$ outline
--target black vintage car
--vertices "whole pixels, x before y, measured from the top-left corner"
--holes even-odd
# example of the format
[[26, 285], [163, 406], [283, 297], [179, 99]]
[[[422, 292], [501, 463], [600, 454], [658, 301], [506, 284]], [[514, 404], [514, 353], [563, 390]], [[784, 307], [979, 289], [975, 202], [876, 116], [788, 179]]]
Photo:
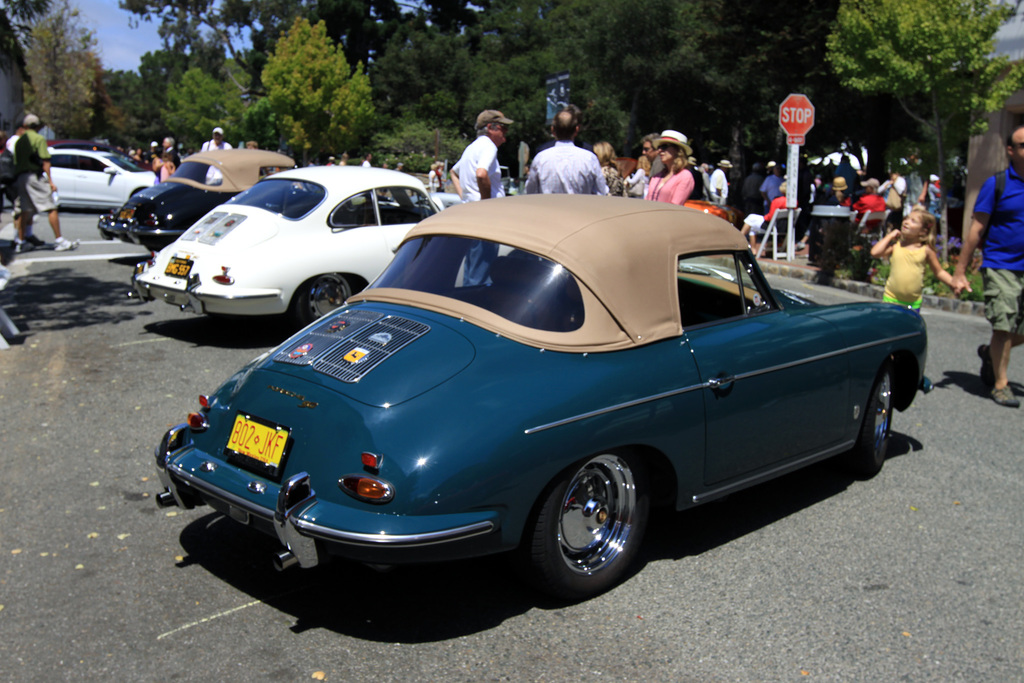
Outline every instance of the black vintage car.
[[268, 151], [243, 149], [203, 152], [186, 157], [170, 179], [132, 195], [125, 205], [101, 217], [97, 226], [102, 238], [140, 244], [153, 251], [158, 251], [174, 241], [197, 220], [213, 208], [225, 202], [256, 183], [259, 179], [278, 171], [294, 167], [294, 159], [285, 155]]

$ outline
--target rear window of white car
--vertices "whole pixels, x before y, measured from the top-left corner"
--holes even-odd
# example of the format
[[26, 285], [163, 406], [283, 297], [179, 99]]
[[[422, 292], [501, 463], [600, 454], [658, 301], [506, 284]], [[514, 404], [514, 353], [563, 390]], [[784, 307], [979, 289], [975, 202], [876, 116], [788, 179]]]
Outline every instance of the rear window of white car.
[[283, 178], [266, 178], [233, 198], [226, 203], [258, 208], [280, 215], [285, 218], [295, 220], [303, 218], [321, 203], [326, 196], [326, 189], [318, 184], [304, 180]]

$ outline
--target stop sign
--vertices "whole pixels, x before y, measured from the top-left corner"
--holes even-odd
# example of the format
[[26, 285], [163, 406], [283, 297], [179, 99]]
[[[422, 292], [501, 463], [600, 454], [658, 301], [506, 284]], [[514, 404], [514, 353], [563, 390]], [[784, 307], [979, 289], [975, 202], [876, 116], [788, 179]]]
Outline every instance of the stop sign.
[[814, 107], [806, 96], [802, 94], [789, 94], [780, 105], [779, 112], [779, 123], [788, 135], [788, 144], [803, 144], [805, 135], [814, 126]]

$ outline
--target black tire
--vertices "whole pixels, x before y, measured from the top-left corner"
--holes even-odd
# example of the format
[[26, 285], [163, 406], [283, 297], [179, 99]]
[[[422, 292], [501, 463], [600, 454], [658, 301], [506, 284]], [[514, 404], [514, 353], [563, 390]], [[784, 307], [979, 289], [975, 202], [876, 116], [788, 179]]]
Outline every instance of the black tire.
[[858, 438], [852, 450], [844, 455], [844, 465], [855, 474], [865, 477], [872, 477], [880, 471], [884, 463], [891, 434], [892, 408], [893, 367], [890, 361], [886, 361], [879, 371], [867, 402]]
[[305, 282], [298, 287], [291, 301], [288, 314], [293, 323], [300, 327], [305, 326], [342, 305], [352, 293], [351, 285], [345, 277], [339, 274], [333, 273], [319, 275]]
[[520, 552], [529, 580], [541, 590], [560, 599], [579, 600], [601, 593], [616, 584], [632, 564], [643, 538], [649, 514], [649, 498], [646, 469], [643, 462], [633, 455], [608, 453], [592, 457], [568, 470], [545, 491], [531, 517]]

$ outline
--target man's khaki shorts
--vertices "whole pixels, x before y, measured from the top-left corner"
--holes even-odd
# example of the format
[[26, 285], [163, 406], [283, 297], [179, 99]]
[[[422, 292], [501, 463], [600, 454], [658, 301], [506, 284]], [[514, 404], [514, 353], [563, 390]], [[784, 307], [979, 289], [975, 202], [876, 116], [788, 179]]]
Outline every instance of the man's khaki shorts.
[[985, 315], [994, 330], [1024, 335], [1024, 271], [1015, 271], [986, 268], [982, 270], [984, 286]]
[[45, 213], [58, 208], [53, 198], [49, 183], [44, 175], [30, 172], [19, 175], [16, 181], [20, 200], [21, 209], [29, 218], [37, 213]]

